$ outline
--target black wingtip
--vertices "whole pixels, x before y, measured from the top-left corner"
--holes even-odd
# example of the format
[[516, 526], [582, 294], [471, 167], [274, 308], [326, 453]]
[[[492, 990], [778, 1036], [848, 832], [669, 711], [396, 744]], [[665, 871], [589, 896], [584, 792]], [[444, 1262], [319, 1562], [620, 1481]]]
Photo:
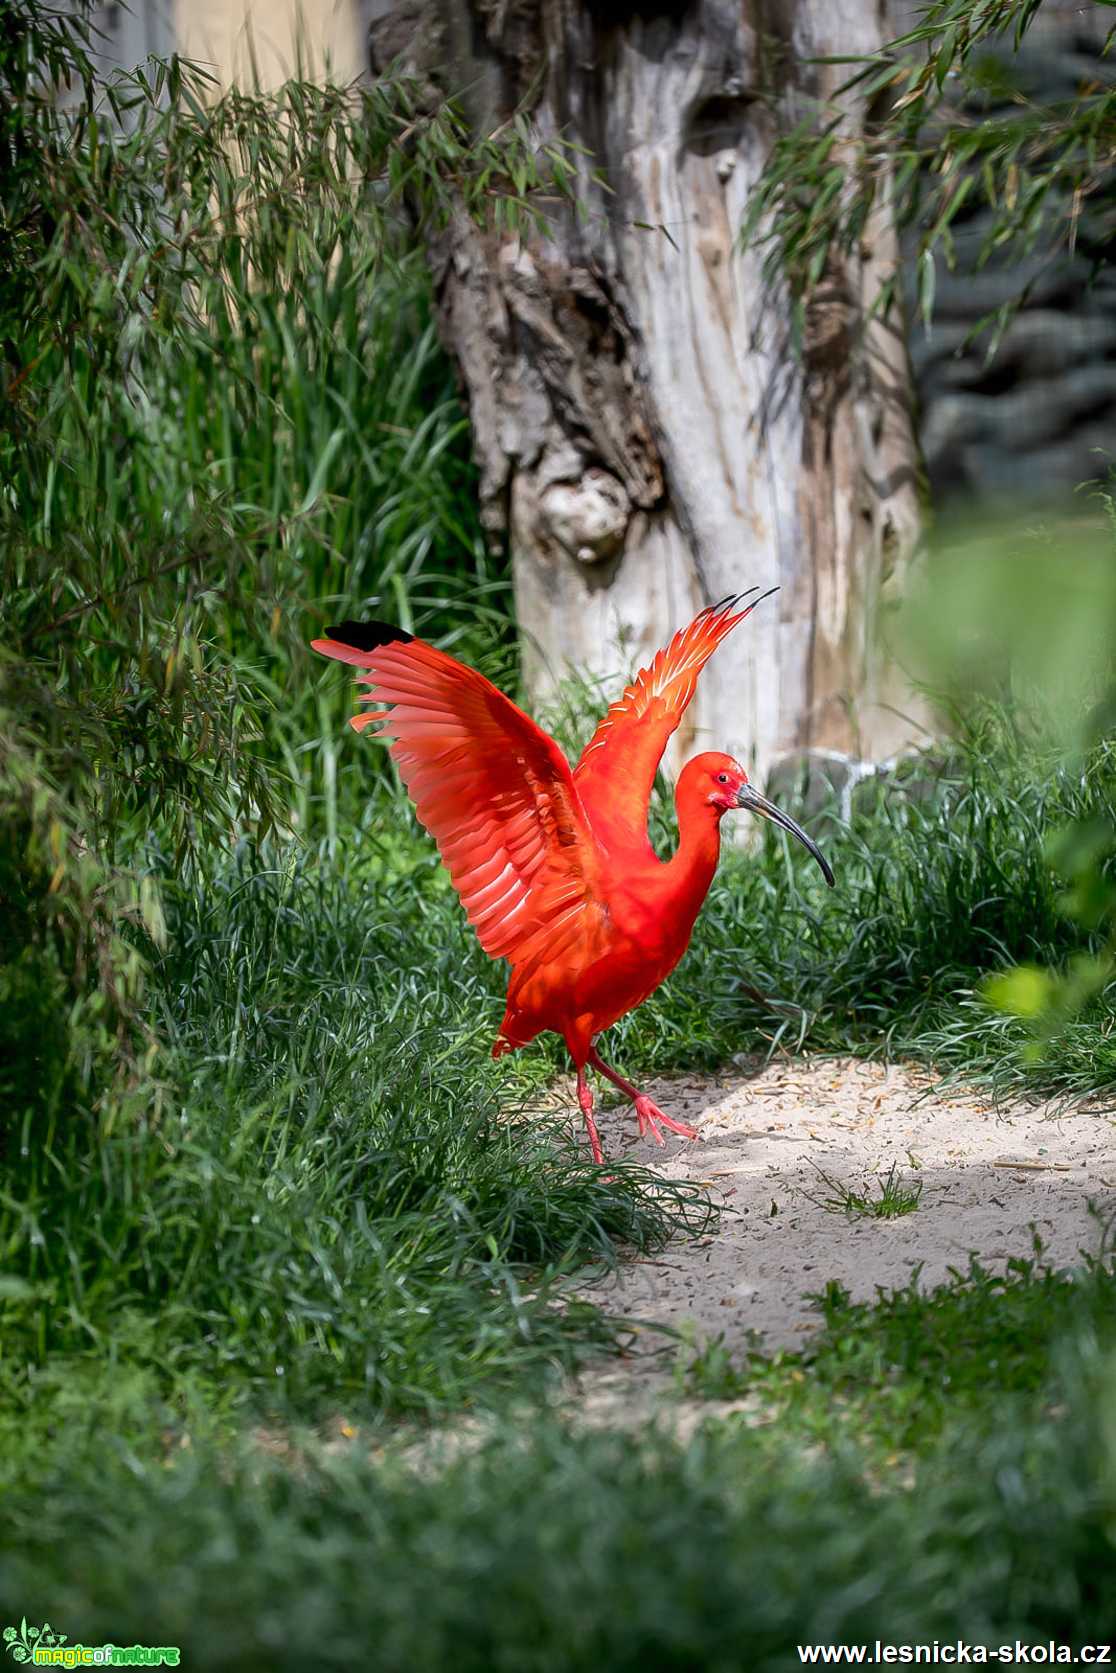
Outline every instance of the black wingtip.
[[705, 613], [712, 616], [731, 613], [745, 607], [747, 614], [781, 589], [777, 586], [761, 594], [759, 587], [754, 585], [737, 594], [729, 595], [717, 602], [708, 606]]
[[348, 620], [328, 628], [328, 637], [353, 649], [361, 651], [372, 651], [382, 646], [396, 642], [411, 642], [415, 636], [396, 626], [379, 620], [363, 622]]
[[705, 616], [714, 617], [728, 614], [738, 607], [750, 592], [754, 592], [756, 588], [750, 588], [739, 594], [730, 594], [715, 602], [708, 605], [701, 614]]

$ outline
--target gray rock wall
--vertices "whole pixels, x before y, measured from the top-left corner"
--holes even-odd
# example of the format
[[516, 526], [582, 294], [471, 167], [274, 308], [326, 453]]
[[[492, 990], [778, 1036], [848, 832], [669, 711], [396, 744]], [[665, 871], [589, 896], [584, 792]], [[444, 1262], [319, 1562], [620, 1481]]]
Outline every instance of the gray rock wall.
[[[918, 405], [919, 433], [933, 502], [938, 505], [959, 499], [1049, 501], [1105, 474], [1116, 461], [1116, 268], [1113, 264], [1116, 204], [1095, 198], [1080, 205], [1073, 253], [1039, 248], [1023, 259], [1009, 250], [981, 266], [977, 260], [994, 212], [973, 193], [967, 218], [956, 222], [956, 266], [951, 272], [939, 256], [933, 323], [929, 330], [912, 318], [909, 339]], [[970, 122], [1011, 113], [1014, 98], [1044, 102], [1073, 99], [1087, 84], [1116, 82], [1116, 59], [1103, 57], [1104, 29], [1098, 25], [1099, 7], [1047, 5], [1017, 55], [1006, 49], [995, 54], [1004, 89], [957, 105], [958, 119]], [[1017, 300], [1019, 304], [992, 355], [994, 328], [972, 335], [983, 319]], [[912, 280], [917, 239], [907, 239], [906, 260]], [[1070, 216], [1067, 202], [1054, 206], [1058, 218]]]

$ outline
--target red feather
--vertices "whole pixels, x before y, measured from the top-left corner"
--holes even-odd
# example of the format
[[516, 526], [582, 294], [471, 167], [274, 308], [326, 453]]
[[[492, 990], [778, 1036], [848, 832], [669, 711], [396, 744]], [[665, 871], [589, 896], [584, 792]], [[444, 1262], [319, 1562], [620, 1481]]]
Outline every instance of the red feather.
[[609, 850], [650, 852], [647, 817], [656, 772], [665, 749], [695, 691], [700, 672], [726, 636], [770, 593], [742, 605], [742, 597], [731, 597], [704, 610], [643, 668], [599, 723], [576, 766], [574, 778], [594, 829]]
[[[394, 739], [390, 750], [423, 824], [433, 837], [485, 952], [523, 963], [534, 943], [574, 906], [585, 915], [594, 909], [598, 854], [566, 759], [556, 742], [481, 674], [421, 640], [391, 643], [366, 652], [328, 638], [313, 641], [314, 650], [367, 670], [361, 679], [376, 689], [370, 700], [392, 707], [355, 716], [350, 723], [360, 730], [378, 719], [385, 722], [383, 735]], [[568, 889], [553, 890], [555, 864]]]

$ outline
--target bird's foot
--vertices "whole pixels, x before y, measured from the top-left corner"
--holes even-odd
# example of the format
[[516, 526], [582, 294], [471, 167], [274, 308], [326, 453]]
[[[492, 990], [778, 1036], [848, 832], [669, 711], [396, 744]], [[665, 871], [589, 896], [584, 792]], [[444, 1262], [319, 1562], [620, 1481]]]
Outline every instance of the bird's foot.
[[697, 1130], [687, 1125], [678, 1122], [666, 1114], [646, 1094], [638, 1094], [633, 1101], [639, 1125], [639, 1137], [645, 1137], [649, 1133], [656, 1143], [661, 1146], [665, 1143], [662, 1128], [690, 1140], [698, 1138]]

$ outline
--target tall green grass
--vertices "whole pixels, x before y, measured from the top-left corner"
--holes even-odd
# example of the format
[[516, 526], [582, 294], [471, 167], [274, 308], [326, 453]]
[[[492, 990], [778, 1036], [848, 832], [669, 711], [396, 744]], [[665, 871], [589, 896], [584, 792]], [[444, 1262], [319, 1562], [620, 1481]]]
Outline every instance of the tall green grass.
[[[834, 1306], [814, 1356], [823, 1378], [806, 1411], [780, 1393], [810, 1378], [809, 1359], [762, 1366], [745, 1416], [706, 1424], [684, 1444], [662, 1429], [578, 1430], [522, 1404], [467, 1445], [375, 1454], [350, 1423], [325, 1440], [304, 1434], [261, 1435], [216, 1452], [206, 1431], [128, 1406], [120, 1441], [73, 1428], [42, 1457], [31, 1448], [6, 1493], [0, 1548], [0, 1619], [49, 1620], [73, 1639], [181, 1644], [187, 1664], [207, 1669], [346, 1667], [365, 1660], [384, 1670], [453, 1667], [571, 1673], [594, 1669], [783, 1669], [798, 1665], [797, 1645], [916, 1644], [1108, 1644], [1116, 1628], [1112, 1272], [1100, 1266], [1067, 1281], [1020, 1269], [1003, 1289], [977, 1274], [931, 1296], [919, 1318], [961, 1324], [962, 1392], [951, 1414], [947, 1380], [954, 1358], [921, 1350], [911, 1297], [851, 1317]], [[900, 1456], [859, 1444], [859, 1420], [877, 1401], [909, 1440]], [[1017, 1331], [1048, 1347], [1051, 1306], [1066, 1330], [1052, 1358], [1020, 1359]], [[929, 1423], [919, 1432], [920, 1400], [929, 1399]]]
[[125, 1105], [93, 1118], [64, 1105], [23, 1126], [7, 1154], [0, 1208], [0, 1360], [9, 1397], [68, 1366], [96, 1382], [96, 1373], [144, 1373], [167, 1400], [183, 1381], [206, 1384], [221, 1409], [306, 1414], [343, 1403], [366, 1414], [444, 1410], [609, 1340], [593, 1308], [560, 1299], [554, 1280], [589, 1263], [611, 1264], [621, 1243], [653, 1248], [678, 1224], [705, 1225], [710, 1213], [699, 1189], [665, 1189], [641, 1169], [595, 1169], [563, 1120], [538, 1108], [539, 1072], [502, 1085], [486, 1049], [497, 1002], [484, 959], [450, 931], [448, 901], [425, 877], [398, 870], [386, 891], [382, 866], [354, 846], [347, 860], [242, 851], [223, 872], [204, 880], [165, 883], [168, 947], [152, 974], [153, 1025], [162, 1044], [155, 1069]]

